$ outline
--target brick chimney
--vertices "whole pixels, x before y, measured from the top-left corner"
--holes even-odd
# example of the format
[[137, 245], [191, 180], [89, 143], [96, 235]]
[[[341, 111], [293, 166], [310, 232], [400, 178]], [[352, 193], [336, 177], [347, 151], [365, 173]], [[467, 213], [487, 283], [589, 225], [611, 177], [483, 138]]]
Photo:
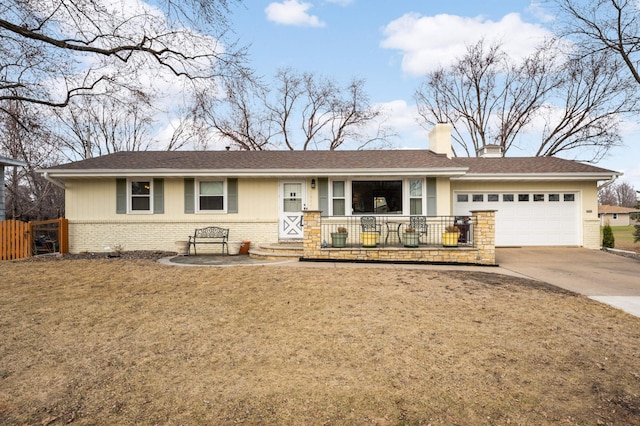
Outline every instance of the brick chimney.
[[451, 133], [452, 125], [448, 123], [438, 123], [429, 133], [429, 149], [435, 153], [439, 154], [443, 154], [447, 156], [447, 158], [451, 158]]

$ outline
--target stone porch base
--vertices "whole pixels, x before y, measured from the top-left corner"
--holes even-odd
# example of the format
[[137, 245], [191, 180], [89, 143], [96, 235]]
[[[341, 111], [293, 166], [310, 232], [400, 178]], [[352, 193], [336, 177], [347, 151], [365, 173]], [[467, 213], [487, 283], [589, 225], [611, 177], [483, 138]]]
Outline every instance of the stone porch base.
[[452, 263], [463, 264], [496, 265], [495, 250], [495, 211], [476, 211], [472, 212], [476, 219], [473, 234], [474, 247], [440, 247], [428, 246], [415, 248], [393, 247], [371, 248], [360, 247], [348, 248], [336, 248], [322, 247], [321, 240], [321, 231], [322, 219], [320, 211], [304, 211], [304, 225], [303, 260], [327, 260], [397, 262]]

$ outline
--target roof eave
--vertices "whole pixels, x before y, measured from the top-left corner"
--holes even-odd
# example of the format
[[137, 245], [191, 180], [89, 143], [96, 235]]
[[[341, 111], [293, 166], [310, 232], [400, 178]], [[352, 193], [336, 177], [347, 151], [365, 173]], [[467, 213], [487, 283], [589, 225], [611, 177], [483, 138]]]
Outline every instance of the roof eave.
[[298, 170], [290, 169], [219, 169], [215, 170], [197, 169], [165, 169], [161, 168], [153, 169], [102, 169], [84, 170], [48, 169], [38, 170], [39, 173], [48, 173], [49, 176], [57, 178], [100, 177], [143, 177], [152, 176], [175, 177], [222, 177], [226, 176], [249, 177], [290, 177], [323, 176], [407, 176], [423, 175], [450, 177], [462, 176], [467, 172], [467, 168], [399, 168], [377, 169], [368, 168], [358, 169], [302, 169]]
[[0, 166], [14, 166], [25, 167], [28, 165], [25, 162], [4, 157], [0, 157]]
[[591, 180], [596, 181], [607, 180], [621, 176], [623, 173], [616, 173], [595, 172], [585, 173], [580, 173], [485, 173], [468, 173], [462, 176], [452, 178], [452, 180], [463, 181], [578, 181]]

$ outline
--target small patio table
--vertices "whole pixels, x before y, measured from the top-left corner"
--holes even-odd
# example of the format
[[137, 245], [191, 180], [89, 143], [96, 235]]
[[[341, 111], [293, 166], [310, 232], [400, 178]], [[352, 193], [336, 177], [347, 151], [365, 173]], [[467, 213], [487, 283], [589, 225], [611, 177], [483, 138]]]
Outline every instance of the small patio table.
[[[397, 235], [399, 243], [402, 244], [402, 242], [400, 234], [400, 230], [403, 224], [403, 222], [392, 221], [389, 221], [385, 222], [387, 228], [387, 232], [385, 240], [385, 245], [387, 245], [388, 241], [389, 235], [391, 232], [395, 232]], [[393, 225], [397, 225], [397, 227], [394, 231]]]

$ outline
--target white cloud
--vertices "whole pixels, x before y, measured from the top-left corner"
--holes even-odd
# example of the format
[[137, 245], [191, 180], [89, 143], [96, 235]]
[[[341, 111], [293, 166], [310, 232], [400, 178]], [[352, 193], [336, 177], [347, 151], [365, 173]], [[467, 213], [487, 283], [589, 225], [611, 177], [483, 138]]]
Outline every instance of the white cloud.
[[419, 125], [417, 121], [418, 116], [417, 107], [414, 105], [410, 105], [404, 100], [393, 100], [393, 101], [377, 104], [376, 106], [380, 107], [386, 119], [385, 124], [393, 128], [396, 133], [400, 142], [399, 148], [409, 148], [428, 149], [428, 130]]
[[316, 16], [308, 14], [308, 10], [312, 7], [312, 4], [299, 1], [300, 0], [284, 0], [283, 2], [277, 3], [278, 2], [271, 3], [265, 8], [265, 12], [269, 21], [284, 25], [302, 26], [319, 27], [324, 27], [325, 23], [323, 22]]
[[423, 16], [411, 12], [391, 22], [383, 29], [384, 37], [380, 47], [401, 51], [403, 57], [402, 66], [403, 71], [412, 75], [422, 75], [441, 66], [445, 66], [464, 54], [467, 46], [472, 44], [484, 37], [489, 42], [500, 42], [504, 50], [515, 59], [521, 58], [532, 52], [537, 44], [552, 34], [538, 25], [523, 22], [518, 13], [509, 14], [496, 22], [480, 17], [471, 18], [445, 14], [433, 16]]
[[556, 19], [554, 15], [550, 14], [542, 5], [539, 1], [532, 1], [526, 10], [529, 13], [538, 19], [540, 22], [547, 23], [554, 21]]

